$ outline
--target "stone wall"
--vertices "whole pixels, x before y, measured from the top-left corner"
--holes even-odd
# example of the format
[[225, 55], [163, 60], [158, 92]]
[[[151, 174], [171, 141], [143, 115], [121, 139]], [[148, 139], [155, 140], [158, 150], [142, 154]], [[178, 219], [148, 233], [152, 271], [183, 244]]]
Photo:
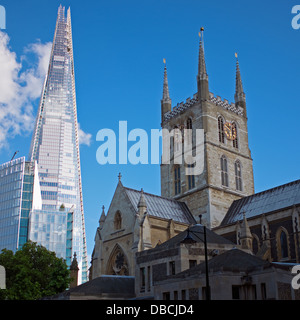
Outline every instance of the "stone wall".
[[[218, 97], [218, 104], [211, 101], [204, 101], [201, 106], [198, 101], [188, 108], [176, 108], [182, 111], [175, 114], [162, 124], [162, 127], [170, 131], [176, 127], [186, 127], [187, 120], [191, 117], [192, 121], [193, 129], [204, 129], [205, 134], [204, 153], [204, 171], [199, 175], [195, 176], [195, 187], [190, 190], [188, 188], [188, 178], [185, 172], [185, 164], [180, 165], [181, 183], [181, 190], [180, 194], [175, 195], [175, 177], [174, 170], [175, 166], [173, 160], [173, 149], [171, 146], [171, 165], [161, 164], [161, 190], [162, 196], [175, 198], [186, 203], [196, 219], [202, 214], [202, 222], [209, 227], [215, 227], [219, 225], [228, 209], [233, 201], [240, 198], [254, 193], [254, 188], [253, 171], [251, 153], [248, 144], [248, 139], [247, 118], [235, 111], [235, 108], [226, 108], [230, 105], [225, 101], [219, 104], [220, 99]], [[238, 140], [238, 148], [235, 148], [232, 141], [225, 139], [224, 143], [219, 142], [218, 119], [219, 115], [223, 117], [224, 121], [234, 122], [237, 124]], [[229, 186], [227, 187], [222, 186], [221, 177], [221, 168], [220, 159], [223, 155], [227, 158]], [[236, 160], [240, 162], [242, 170], [242, 191], [236, 190], [235, 167]], [[195, 131], [193, 134], [194, 143], [197, 143], [195, 139]], [[195, 153], [195, 144], [193, 153]]]

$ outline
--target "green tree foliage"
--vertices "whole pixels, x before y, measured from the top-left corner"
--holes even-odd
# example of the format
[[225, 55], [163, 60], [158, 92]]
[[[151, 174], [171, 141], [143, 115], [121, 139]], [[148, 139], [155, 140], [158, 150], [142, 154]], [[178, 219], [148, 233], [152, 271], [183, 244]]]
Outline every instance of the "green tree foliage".
[[66, 264], [62, 258], [57, 258], [54, 252], [49, 251], [44, 247], [33, 242], [28, 242], [19, 250], [14, 254], [12, 251], [4, 249], [0, 255], [0, 265], [4, 266], [6, 273], [6, 290], [0, 290], [0, 299], [25, 300], [34, 300], [46, 296], [54, 295], [63, 291], [70, 285], [70, 273]]

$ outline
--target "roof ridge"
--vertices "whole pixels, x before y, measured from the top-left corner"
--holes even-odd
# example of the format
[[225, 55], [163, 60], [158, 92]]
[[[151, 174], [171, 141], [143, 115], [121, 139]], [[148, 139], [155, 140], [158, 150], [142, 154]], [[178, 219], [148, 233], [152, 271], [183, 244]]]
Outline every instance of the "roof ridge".
[[[249, 204], [251, 206], [257, 202], [256, 206], [263, 207], [262, 202], [266, 198], [271, 198], [271, 197], [283, 194], [287, 194], [291, 191], [293, 191], [293, 196], [288, 198], [286, 195], [284, 199], [289, 199], [290, 205], [295, 204], [295, 200], [298, 199], [299, 195], [300, 179], [298, 179], [269, 189], [247, 196], [241, 198], [233, 201], [227, 212], [224, 217], [220, 225], [221, 226], [227, 225], [232, 223], [236, 223], [237, 220], [242, 220], [242, 218], [237, 216], [246, 210], [246, 215], [247, 219], [254, 216], [258, 216], [258, 213], [248, 215], [247, 206], [245, 210], [245, 207]], [[259, 214], [268, 213], [267, 212], [261, 211]], [[274, 207], [278, 209], [280, 206]], [[250, 211], [256, 210], [252, 208]], [[268, 210], [271, 209], [267, 206]], [[287, 190], [285, 188], [291, 188]], [[277, 201], [273, 203], [278, 203]], [[273, 206], [273, 210], [275, 210]]]
[[261, 193], [267, 192], [269, 191], [280, 188], [287, 186], [288, 186], [300, 183], [300, 179], [296, 179], [298, 180], [291, 181], [287, 183], [271, 188], [261, 192], [258, 193]]
[[[156, 213], [160, 211], [159, 217], [166, 219], [174, 219], [172, 220], [190, 224], [194, 224], [196, 221], [185, 202], [180, 201], [170, 198], [163, 197], [155, 194], [148, 193], [143, 191], [145, 198], [149, 196], [148, 201], [145, 199], [147, 203], [147, 211], [149, 215], [157, 216]], [[134, 198], [141, 194], [141, 191], [135, 189], [122, 186], [125, 190], [126, 195], [136, 211], [137, 211], [135, 200], [132, 199], [133, 195], [131, 194], [135, 193]], [[154, 208], [152, 203], [159, 204], [160, 210], [154, 209]], [[181, 219], [178, 220], [179, 216], [178, 216], [177, 210], [180, 210], [183, 220]], [[171, 209], [172, 213], [172, 217], [164, 217], [164, 215], [169, 215]], [[160, 208], [164, 208], [163, 210]], [[175, 211], [175, 216], [174, 214]]]
[[[185, 204], [184, 202], [171, 198], [166, 197], [150, 193], [146, 192], [143, 190], [144, 195], [148, 195], [160, 198], [171, 201], [179, 202], [180, 203]], [[141, 193], [141, 190], [139, 190], [123, 186], [124, 188], [132, 191], [137, 191], [135, 192]]]
[[284, 187], [289, 186], [300, 183], [300, 179], [299, 179], [297, 180], [296, 180], [286, 183], [282, 185], [277, 186], [266, 190], [264, 190], [260, 192], [252, 194], [253, 195], [246, 196], [240, 199], [235, 200], [234, 202], [236, 201], [240, 201], [242, 199], [246, 199], [251, 197], [255, 197], [265, 193], [267, 193], [274, 190]]
[[[233, 259], [240, 255], [246, 257], [252, 261], [257, 263], [257, 266], [250, 265], [247, 267], [247, 271], [250, 272], [254, 270], [261, 265], [267, 266], [271, 266], [271, 263], [258, 257], [254, 255], [252, 255], [238, 248], [232, 248], [208, 260], [208, 267], [212, 269], [213, 270], [220, 270], [220, 266], [216, 268], [215, 266], [215, 269], [212, 265], [220, 263], [223, 260], [227, 258]], [[175, 278], [179, 278], [186, 274], [192, 276], [194, 272], [202, 272], [203, 266], [205, 266], [205, 262], [202, 262], [189, 269], [183, 271], [171, 277]], [[221, 268], [224, 268], [224, 271], [228, 269], [226, 265], [229, 261], [227, 260], [224, 267], [222, 267]], [[237, 268], [241, 270], [245, 269], [244, 268], [243, 266], [238, 266]]]

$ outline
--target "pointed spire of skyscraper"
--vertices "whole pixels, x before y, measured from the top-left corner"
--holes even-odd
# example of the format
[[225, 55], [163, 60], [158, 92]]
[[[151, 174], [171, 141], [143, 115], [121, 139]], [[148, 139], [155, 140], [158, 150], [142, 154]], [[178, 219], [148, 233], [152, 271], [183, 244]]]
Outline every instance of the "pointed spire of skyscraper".
[[198, 71], [197, 79], [198, 91], [198, 97], [199, 101], [209, 100], [208, 78], [208, 75], [206, 69], [206, 65], [204, 52], [204, 48], [203, 33], [204, 29], [202, 26], [199, 33], [200, 40], [199, 45]]
[[65, 6], [64, 8], [61, 4], [58, 9], [57, 21], [61, 21], [59, 20], [64, 19], [65, 13]]
[[[59, 256], [66, 259], [67, 266], [71, 266], [72, 254], [76, 251], [80, 270], [79, 279], [80, 283], [88, 280], [87, 275], [88, 269], [82, 189], [80, 161], [79, 138], [78, 129], [75, 82], [72, 35], [70, 7], [65, 15], [65, 7], [59, 6], [48, 70], [44, 83], [30, 150], [30, 161], [37, 161], [39, 174], [43, 181], [40, 185], [42, 205], [41, 211], [45, 211], [45, 215], [50, 210], [56, 215], [63, 202], [66, 211], [72, 218], [73, 223], [67, 231], [73, 236], [65, 243], [66, 249], [60, 244], [55, 247]], [[52, 197], [48, 197], [49, 191], [55, 184], [60, 186], [57, 191], [50, 191]], [[39, 243], [47, 247], [49, 240], [46, 239]]]
[[166, 61], [167, 60], [163, 59], [164, 64], [165, 64], [164, 69], [164, 73], [163, 92], [163, 96], [161, 102], [162, 119], [162, 123], [163, 121], [165, 112], [171, 111], [171, 101], [169, 93], [168, 81], [167, 72]]
[[245, 95], [241, 78], [239, 62], [237, 53], [235, 53], [236, 61], [236, 80], [235, 99], [235, 103], [240, 106], [244, 108], [246, 112], [246, 104]]

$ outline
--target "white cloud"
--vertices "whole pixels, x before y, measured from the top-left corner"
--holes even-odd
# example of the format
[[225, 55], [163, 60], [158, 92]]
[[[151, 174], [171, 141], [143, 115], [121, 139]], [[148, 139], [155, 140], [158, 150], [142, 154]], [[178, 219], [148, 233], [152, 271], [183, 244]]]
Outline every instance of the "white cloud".
[[[30, 45], [24, 49], [24, 54], [19, 63], [16, 54], [9, 46], [9, 38], [7, 34], [0, 31], [0, 149], [8, 145], [8, 140], [12, 138], [16, 135], [24, 134], [31, 132], [33, 128], [35, 119], [33, 104], [40, 96], [43, 83], [46, 74], [50, 56], [51, 47], [51, 43], [43, 44], [39, 42]], [[31, 61], [33, 56], [35, 61]], [[24, 67], [26, 64], [26, 70]]]
[[84, 144], [88, 146], [90, 146], [91, 142], [92, 135], [88, 133], [86, 133], [80, 128], [80, 124], [78, 123], [79, 142], [79, 144]]
[[[51, 42], [43, 44], [39, 41], [29, 45], [24, 49], [24, 53], [18, 61], [16, 53], [12, 51], [9, 45], [10, 40], [7, 34], [0, 31], [0, 149], [4, 148], [8, 146], [8, 141], [17, 135], [29, 133], [33, 130], [36, 116], [32, 107], [40, 97], [43, 84], [48, 68], [52, 44]], [[90, 146], [92, 135], [83, 131], [79, 125], [79, 143]]]

